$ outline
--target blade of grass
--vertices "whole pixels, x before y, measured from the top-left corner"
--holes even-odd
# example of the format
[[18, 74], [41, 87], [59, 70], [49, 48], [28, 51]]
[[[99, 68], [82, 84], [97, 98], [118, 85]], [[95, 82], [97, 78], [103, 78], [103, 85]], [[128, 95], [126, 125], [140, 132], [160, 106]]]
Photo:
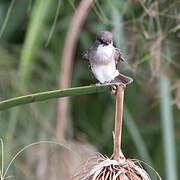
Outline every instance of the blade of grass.
[[1, 38], [6, 27], [11, 13], [13, 6], [15, 2], [15, 0], [12, 0], [8, 9], [7, 14], [3, 23], [0, 33], [0, 38]]
[[93, 6], [93, 9], [96, 14], [98, 17], [102, 22], [102, 23], [106, 25], [110, 25], [111, 23], [111, 22], [106, 16], [99, 3], [98, 0], [93, 1], [95, 2]]
[[28, 11], [30, 14], [32, 7], [32, 0], [29, 0]]
[[[152, 167], [153, 165], [153, 163], [148, 151], [147, 147], [145, 143], [135, 122], [135, 121], [128, 110], [128, 109], [125, 104], [124, 112], [124, 116], [125, 120], [124, 120], [126, 127], [127, 128], [136, 147], [137, 151], [139, 155], [142, 159], [145, 162], [151, 165]], [[153, 176], [153, 172], [148, 168], [146, 168], [147, 171], [152, 178]]]
[[3, 101], [0, 102], [0, 110], [2, 110], [6, 109], [20, 105], [27, 104], [40, 101], [44, 101], [44, 100], [56, 98], [70, 96], [86, 94], [97, 93], [102, 92], [109, 91], [109, 87], [113, 85], [114, 84], [103, 84], [105, 85], [87, 86], [72, 88], [70, 88], [58, 90], [43, 92], [28, 95], [19, 97], [13, 98]]
[[[16, 32], [22, 32], [21, 30], [23, 29], [25, 21], [24, 21], [27, 16], [27, 11], [28, 5], [26, 1], [22, 0], [16, 0], [11, 9], [8, 16], [9, 16], [8, 19], [6, 14], [6, 17], [3, 19], [7, 18], [7, 23], [5, 29], [2, 34], [1, 39], [0, 37], [1, 43], [1, 45], [9, 43], [14, 37], [18, 38], [20, 34]], [[4, 25], [0, 24], [0, 28], [1, 27]], [[4, 19], [4, 21], [3, 24], [5, 21]]]
[[43, 37], [45, 30], [44, 26], [47, 18], [48, 12], [51, 8], [50, 8], [53, 2], [52, 0], [45, 0], [47, 1], [41, 0], [36, 0], [33, 6], [32, 15], [28, 28], [27, 34], [26, 35], [25, 42], [23, 47], [20, 61], [20, 65], [19, 69], [20, 73], [20, 82], [23, 83], [27, 81], [29, 79], [33, 62], [40, 47], [43, 41]]
[[173, 115], [171, 103], [172, 102], [171, 99], [170, 88], [168, 79], [163, 75], [162, 74], [159, 80], [159, 90], [161, 95], [160, 102], [160, 109], [162, 128], [162, 132], [164, 147], [165, 166], [166, 170], [165, 169], [166, 175], [166, 179], [176, 180], [178, 179], [177, 174], [176, 160], [175, 143], [174, 131], [173, 122]]
[[1, 144], [1, 170], [0, 175], [1, 179], [3, 179], [4, 167], [4, 144], [2, 138], [0, 138]]
[[16, 153], [12, 159], [11, 160], [8, 166], [5, 171], [4, 176], [3, 174], [3, 179], [7, 178], [6, 177], [6, 175], [10, 167], [17, 157], [18, 156], [24, 151], [32, 146], [37, 145], [44, 143], [49, 144], [53, 144], [58, 145], [66, 149], [70, 152], [74, 154], [76, 158], [77, 157], [80, 161], [81, 158], [72, 150], [67, 146], [61, 143], [56, 142], [52, 141], [41, 141], [33, 143], [32, 143], [26, 146]]
[[53, 24], [50, 31], [47, 42], [46, 41], [45, 47], [47, 47], [50, 41], [54, 31], [57, 21], [60, 10], [61, 4], [62, 4], [62, 0], [59, 0], [58, 3], [56, 12]]
[[128, 110], [128, 109], [125, 105], [124, 111], [124, 115], [125, 121], [124, 121], [129, 132], [133, 141], [134, 142], [136, 147], [139, 154], [143, 160], [143, 161], [148, 162], [146, 163], [153, 165], [152, 160], [149, 154], [148, 150], [142, 137], [135, 122], [130, 113]]
[[[114, 35], [114, 39], [117, 46], [117, 47], [121, 49], [122, 54], [125, 59], [129, 59], [127, 57], [125, 42], [124, 25], [123, 18], [121, 13], [124, 6], [124, 0], [120, 1], [122, 2], [117, 1], [117, 4], [121, 4], [118, 6], [113, 6], [115, 5], [111, 2], [113, 1], [107, 0], [107, 2], [111, 8], [112, 10], [112, 14], [111, 12], [112, 17], [113, 29], [112, 31]], [[130, 69], [130, 67], [131, 66], [128, 65], [124, 66], [125, 71], [126, 69]]]

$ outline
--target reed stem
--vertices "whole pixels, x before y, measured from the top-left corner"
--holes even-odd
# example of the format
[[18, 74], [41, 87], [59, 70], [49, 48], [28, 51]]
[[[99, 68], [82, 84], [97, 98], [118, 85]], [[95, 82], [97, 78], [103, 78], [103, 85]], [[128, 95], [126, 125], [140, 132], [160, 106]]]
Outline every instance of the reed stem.
[[124, 95], [124, 91], [126, 86], [122, 83], [121, 83], [117, 85], [116, 94], [116, 103], [115, 120], [115, 125], [114, 132], [115, 130], [114, 143], [114, 159], [118, 161], [120, 161], [123, 157], [124, 159], [124, 157], [121, 152], [121, 141], [122, 127], [122, 123], [123, 109]]

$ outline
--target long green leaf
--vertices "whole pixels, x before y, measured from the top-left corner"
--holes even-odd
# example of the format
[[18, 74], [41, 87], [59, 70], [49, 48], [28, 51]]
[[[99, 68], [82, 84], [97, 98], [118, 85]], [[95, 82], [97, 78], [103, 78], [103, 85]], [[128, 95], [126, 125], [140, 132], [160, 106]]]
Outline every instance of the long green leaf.
[[57, 23], [58, 17], [60, 11], [61, 3], [62, 5], [62, 0], [59, 0], [58, 3], [56, 12], [53, 24], [50, 31], [49, 36], [45, 45], [45, 47], [47, 47], [51, 39], [55, 29], [55, 27]]
[[0, 138], [1, 148], [1, 165], [0, 178], [2, 179], [3, 178], [4, 168], [4, 144], [2, 138]]
[[36, 0], [34, 4], [32, 12], [32, 16], [29, 24], [24, 45], [22, 51], [20, 63], [20, 70], [19, 68], [20, 74], [20, 83], [24, 83], [25, 82], [29, 79], [33, 62], [36, 56], [40, 46], [42, 43], [45, 30], [44, 26], [47, 19], [48, 11], [50, 11], [51, 8], [50, 8], [54, 1], [50, 0], [45, 0], [47, 1], [41, 0]]
[[44, 101], [44, 100], [56, 98], [70, 96], [86, 94], [96, 93], [108, 91], [110, 86], [115, 85], [113, 84], [103, 84], [105, 85], [88, 86], [72, 88], [64, 89], [60, 90], [56, 90], [44, 92], [37, 93], [24, 96], [22, 96], [10, 99], [3, 101], [0, 102], [0, 110], [2, 110], [6, 109], [20, 105], [27, 104], [40, 101]]
[[4, 21], [4, 22], [0, 31], [0, 39], [1, 37], [2, 36], [5, 29], [7, 25], [9, 18], [10, 15], [14, 4], [15, 2], [15, 0], [12, 0], [8, 9], [5, 20]]
[[134, 121], [131, 115], [126, 106], [125, 107], [124, 112], [124, 116], [125, 120], [124, 123], [125, 123], [128, 130], [132, 138], [134, 143], [135, 143], [137, 150], [139, 154], [143, 160], [144, 161], [152, 165], [153, 164], [147, 148], [145, 143], [139, 131], [137, 126]]
[[176, 162], [175, 143], [173, 122], [173, 115], [171, 103], [171, 97], [169, 83], [168, 79], [163, 75], [162, 74], [159, 81], [160, 85], [160, 89], [159, 89], [161, 94], [160, 103], [162, 130], [163, 139], [164, 147], [164, 154], [166, 173], [166, 179], [177, 180], [177, 171]]

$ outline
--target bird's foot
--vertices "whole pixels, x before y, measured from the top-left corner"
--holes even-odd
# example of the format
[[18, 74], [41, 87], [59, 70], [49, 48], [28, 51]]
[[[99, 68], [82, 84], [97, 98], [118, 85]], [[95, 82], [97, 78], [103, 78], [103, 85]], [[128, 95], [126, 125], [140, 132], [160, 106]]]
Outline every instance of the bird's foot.
[[104, 85], [111, 84], [115, 84], [110, 81], [106, 81], [102, 83], [101, 82], [94, 84], [90, 84], [90, 86], [93, 86], [97, 88], [98, 87], [102, 87]]
[[111, 93], [114, 95], [116, 95], [117, 87], [116, 85], [115, 85], [111, 87]]
[[127, 85], [121, 82], [119, 82], [115, 84], [116, 85], [111, 86], [111, 93], [114, 95], [118, 94], [117, 93], [118, 87], [120, 87], [125, 90], [126, 86]]
[[104, 84], [102, 83], [98, 82], [100, 83], [92, 84], [89, 86], [93, 86], [97, 88], [98, 86], [102, 86]]
[[102, 84], [107, 84], [111, 83], [111, 81], [106, 81]]
[[91, 84], [91, 86], [92, 86], [99, 87], [97, 86], [102, 87], [104, 85], [110, 84], [114, 84], [110, 82], [112, 81], [106, 81], [102, 83], [100, 82], [95, 84]]

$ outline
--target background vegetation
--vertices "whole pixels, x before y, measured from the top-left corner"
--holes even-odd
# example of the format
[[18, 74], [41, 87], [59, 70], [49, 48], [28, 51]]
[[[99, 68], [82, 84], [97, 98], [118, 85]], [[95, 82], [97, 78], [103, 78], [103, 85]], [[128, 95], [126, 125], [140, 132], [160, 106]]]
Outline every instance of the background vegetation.
[[[128, 65], [120, 65], [121, 72], [134, 78], [133, 84], [129, 85], [125, 93], [125, 102], [123, 136], [123, 151], [126, 157], [140, 159], [152, 165], [164, 179], [178, 180], [177, 171], [180, 167], [180, 153], [180, 123], [179, 119], [180, 115], [180, 63], [179, 59], [180, 53], [180, 1], [161, 0], [163, 1], [143, 0], [95, 0], [92, 4], [91, 0], [10, 0], [0, 0], [0, 100], [6, 99], [20, 95], [62, 88], [88, 85], [96, 82], [89, 71], [87, 63], [82, 60], [81, 53], [93, 44], [96, 33], [101, 30], [108, 30], [114, 33], [114, 44], [122, 50], [123, 56], [128, 60]], [[70, 97], [68, 105], [66, 100], [61, 99], [57, 104], [57, 100], [50, 100], [14, 108], [0, 112], [0, 135], [5, 145], [5, 168], [16, 152], [27, 145], [41, 140], [64, 141], [64, 137], [75, 152], [82, 154], [86, 152], [91, 153], [96, 150], [111, 157], [113, 147], [112, 136], [114, 113], [114, 97], [108, 92], [95, 94]], [[72, 156], [59, 147], [42, 144], [32, 147], [17, 158], [8, 172], [9, 176], [13, 175], [13, 179], [61, 179], [72, 171], [77, 163], [76, 157]]]

